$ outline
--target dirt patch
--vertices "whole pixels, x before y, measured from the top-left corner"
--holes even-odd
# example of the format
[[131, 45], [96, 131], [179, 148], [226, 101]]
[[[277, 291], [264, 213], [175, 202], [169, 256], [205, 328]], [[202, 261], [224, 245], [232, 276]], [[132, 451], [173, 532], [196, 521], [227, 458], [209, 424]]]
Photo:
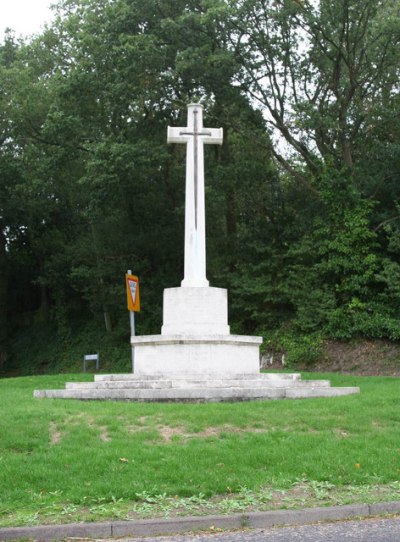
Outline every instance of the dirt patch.
[[61, 440], [62, 434], [57, 428], [57, 426], [54, 422], [50, 422], [49, 427], [50, 440], [50, 444], [53, 446], [58, 444]]
[[364, 341], [356, 343], [344, 343], [336, 341], [327, 341], [324, 345], [324, 349], [323, 358], [314, 365], [317, 371], [328, 366], [327, 370], [360, 375], [380, 376], [400, 376], [400, 345], [396, 343], [391, 343], [384, 341]]
[[340, 439], [348, 438], [350, 435], [351, 434], [347, 431], [339, 428], [336, 428], [333, 430], [337, 438]]
[[234, 433], [238, 434], [253, 433], [263, 433], [267, 431], [267, 429], [247, 427], [241, 428], [226, 425], [221, 427], [208, 427], [201, 431], [195, 432], [189, 432], [183, 427], [156, 426], [164, 442], [170, 442], [174, 436], [180, 437], [184, 440], [195, 438], [204, 438], [215, 437], [219, 438], [222, 434], [226, 433], [230, 434]]
[[[64, 422], [65, 426], [75, 426], [85, 424], [87, 425], [89, 429], [98, 430], [100, 440], [104, 442], [109, 442], [112, 440], [109, 434], [107, 426], [102, 425], [98, 425], [94, 417], [82, 412], [77, 414], [66, 417]], [[51, 445], [55, 445], [59, 443], [63, 437], [63, 433], [59, 430], [57, 426], [54, 422], [50, 422], [49, 430], [50, 436], [50, 441]]]
[[194, 432], [189, 431], [183, 426], [169, 426], [162, 424], [157, 424], [153, 425], [129, 425], [124, 428], [130, 433], [151, 432], [155, 430], [159, 433], [159, 435], [164, 443], [171, 443], [174, 437], [178, 437], [183, 443], [190, 439], [197, 438], [221, 437], [224, 433], [229, 434], [263, 433], [276, 430], [276, 428], [267, 427], [263, 428], [248, 427], [240, 428], [229, 425], [224, 425], [220, 427], [208, 427], [203, 430]]
[[[365, 340], [346, 342], [328, 340], [323, 343], [320, 357], [314, 363], [302, 363], [297, 364], [294, 370], [302, 371], [331, 372], [364, 376], [385, 376], [400, 377], [400, 344], [382, 340]], [[278, 355], [274, 357], [272, 365], [266, 365], [266, 369], [273, 371], [282, 370], [281, 356]]]
[[173, 437], [177, 436], [182, 437], [188, 437], [188, 436], [183, 427], [176, 427], [161, 426], [157, 427], [158, 430], [160, 435], [164, 441], [165, 442], [169, 442], [171, 441]]
[[112, 440], [108, 432], [108, 430], [106, 426], [99, 426], [100, 433], [99, 435], [100, 439], [104, 442], [109, 442]]

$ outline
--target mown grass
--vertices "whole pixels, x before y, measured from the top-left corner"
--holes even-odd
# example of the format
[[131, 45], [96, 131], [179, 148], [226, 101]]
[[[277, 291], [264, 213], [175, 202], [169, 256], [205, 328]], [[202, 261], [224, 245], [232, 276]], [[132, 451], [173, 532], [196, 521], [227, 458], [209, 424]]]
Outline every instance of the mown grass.
[[400, 388], [399, 379], [308, 374], [304, 378], [330, 377], [333, 385], [360, 385], [362, 394], [340, 398], [215, 404], [169, 404], [86, 402], [67, 400], [33, 399], [33, 389], [63, 387], [66, 381], [92, 379], [90, 375], [71, 375], [32, 377], [0, 380], [0, 526], [10, 525], [117, 517], [191, 511], [198, 513], [210, 510], [224, 512], [251, 507], [255, 508], [309, 505], [315, 503], [400, 499]]

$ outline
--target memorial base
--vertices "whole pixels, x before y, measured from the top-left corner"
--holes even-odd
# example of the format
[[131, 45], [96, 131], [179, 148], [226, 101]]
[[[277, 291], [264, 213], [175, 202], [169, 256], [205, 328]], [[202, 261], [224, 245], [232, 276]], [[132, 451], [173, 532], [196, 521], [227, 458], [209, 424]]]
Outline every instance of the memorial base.
[[312, 381], [302, 381], [300, 374], [261, 374], [259, 370], [259, 348], [263, 338], [234, 335], [230, 335], [227, 319], [227, 293], [224, 289], [201, 287], [168, 288], [164, 293], [164, 315], [161, 335], [131, 337], [131, 342], [135, 355], [135, 366], [133, 374], [96, 375], [94, 382], [68, 382], [64, 390], [38, 390], [34, 392], [35, 397], [61, 398], [66, 399], [153, 402], [210, 402], [333, 397], [358, 393], [360, 388], [353, 387], [331, 388], [328, 380]]
[[178, 374], [224, 374], [228, 380], [230, 374], [259, 374], [259, 348], [262, 341], [262, 337], [255, 337], [232, 335], [155, 335], [134, 337], [130, 340], [135, 354], [134, 373], [138, 375], [148, 375], [160, 373], [173, 375]]

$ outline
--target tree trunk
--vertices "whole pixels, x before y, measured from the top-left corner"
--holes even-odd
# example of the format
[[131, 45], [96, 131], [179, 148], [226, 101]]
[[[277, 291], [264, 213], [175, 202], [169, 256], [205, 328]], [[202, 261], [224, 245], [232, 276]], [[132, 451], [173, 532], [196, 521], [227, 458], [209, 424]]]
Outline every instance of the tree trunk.
[[104, 320], [105, 324], [106, 332], [109, 333], [112, 331], [112, 326], [111, 317], [110, 313], [106, 307], [103, 307]]
[[50, 305], [49, 300], [47, 287], [41, 283], [40, 288], [41, 300], [37, 318], [38, 318], [38, 321], [43, 322], [47, 322], [49, 319], [49, 309]]

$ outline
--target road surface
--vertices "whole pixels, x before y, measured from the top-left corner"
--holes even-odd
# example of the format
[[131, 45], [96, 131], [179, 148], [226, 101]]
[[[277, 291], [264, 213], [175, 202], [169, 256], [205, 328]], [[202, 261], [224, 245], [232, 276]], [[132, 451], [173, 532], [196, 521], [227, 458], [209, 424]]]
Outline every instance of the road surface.
[[[120, 542], [154, 542], [343, 542], [400, 542], [400, 516], [390, 518], [366, 519], [355, 521], [344, 521], [326, 524], [294, 526], [218, 533], [205, 533], [162, 537], [128, 538], [120, 539]], [[107, 542], [115, 542], [111, 540]]]

